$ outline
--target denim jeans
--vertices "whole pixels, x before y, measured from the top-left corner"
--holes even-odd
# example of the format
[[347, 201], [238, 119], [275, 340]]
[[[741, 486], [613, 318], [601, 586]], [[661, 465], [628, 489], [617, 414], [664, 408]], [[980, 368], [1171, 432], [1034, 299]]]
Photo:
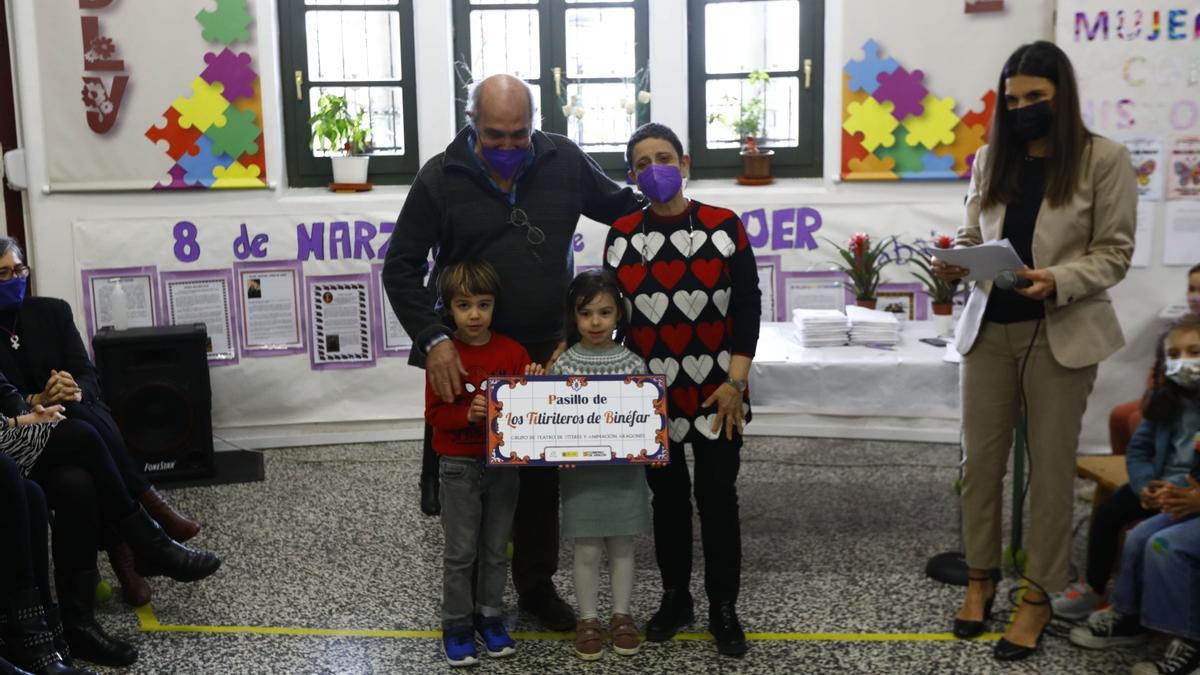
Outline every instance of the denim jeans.
[[510, 468], [489, 469], [483, 458], [463, 457], [441, 457], [440, 464], [441, 520], [445, 538], [443, 579], [442, 628], [449, 629], [472, 625], [474, 615], [499, 616], [502, 608], [507, 564], [506, 554], [519, 488], [518, 470]]
[[1111, 597], [1112, 604], [1118, 612], [1125, 615], [1140, 615], [1140, 622], [1147, 628], [1190, 640], [1200, 640], [1200, 517], [1193, 516], [1181, 521], [1172, 521], [1167, 514], [1159, 514], [1142, 522], [1126, 535], [1120, 574]]

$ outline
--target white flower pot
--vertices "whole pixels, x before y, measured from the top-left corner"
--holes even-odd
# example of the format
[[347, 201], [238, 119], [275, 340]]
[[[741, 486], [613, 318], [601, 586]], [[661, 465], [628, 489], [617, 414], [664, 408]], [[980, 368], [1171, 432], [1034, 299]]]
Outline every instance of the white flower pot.
[[331, 158], [333, 174], [333, 182], [340, 184], [362, 184], [367, 183], [369, 156], [340, 156]]

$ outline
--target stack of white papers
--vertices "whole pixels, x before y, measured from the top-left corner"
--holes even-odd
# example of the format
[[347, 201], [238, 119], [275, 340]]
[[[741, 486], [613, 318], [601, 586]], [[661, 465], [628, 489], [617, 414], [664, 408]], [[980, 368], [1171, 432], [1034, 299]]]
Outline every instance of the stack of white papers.
[[900, 325], [894, 314], [889, 312], [868, 309], [857, 306], [848, 306], [845, 311], [850, 325], [850, 345], [898, 345]]
[[841, 311], [826, 309], [803, 309], [797, 308], [793, 310], [793, 323], [795, 327], [795, 339], [804, 347], [839, 346], [847, 344], [849, 340], [847, 317]]

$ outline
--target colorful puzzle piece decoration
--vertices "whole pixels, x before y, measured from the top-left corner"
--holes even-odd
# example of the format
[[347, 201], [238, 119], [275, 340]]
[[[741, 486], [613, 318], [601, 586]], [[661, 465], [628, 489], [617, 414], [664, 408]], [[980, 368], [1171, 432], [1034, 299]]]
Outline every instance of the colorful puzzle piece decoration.
[[842, 177], [849, 180], [862, 180], [969, 177], [974, 154], [987, 142], [988, 132], [997, 104], [996, 92], [988, 89], [974, 109], [958, 114], [953, 98], [939, 96], [928, 87], [923, 70], [906, 68], [893, 58], [882, 58], [883, 47], [871, 38], [862, 45], [863, 59], [849, 60], [843, 68], [842, 105]]
[[245, 166], [236, 161], [227, 167], [217, 166], [212, 170], [215, 177], [214, 188], [258, 188], [264, 186], [264, 182], [259, 178], [262, 169], [256, 165]]
[[206, 187], [212, 187], [215, 181], [214, 169], [218, 167], [226, 168], [234, 163], [234, 158], [226, 154], [214, 154], [211, 140], [206, 136], [201, 136], [195, 141], [200, 151], [194, 156], [186, 155], [177, 162], [186, 170], [185, 180], [189, 182], [197, 182]]
[[198, 150], [195, 145], [196, 139], [201, 135], [201, 131], [194, 127], [184, 128], [179, 125], [180, 112], [172, 106], [163, 113], [166, 123], [161, 127], [150, 127], [145, 133], [146, 137], [155, 142], [166, 141], [168, 145], [166, 154], [177, 161], [186, 153], [194, 156]]
[[894, 173], [895, 161], [891, 158], [880, 158], [870, 153], [868, 156], [862, 159], [852, 159], [849, 164], [851, 172], [845, 177], [849, 180], [870, 180], [893, 179], [899, 177]]
[[863, 133], [863, 147], [869, 151], [873, 151], [880, 146], [890, 147], [895, 143], [893, 132], [899, 124], [892, 114], [893, 103], [889, 102], [880, 103], [872, 97], [861, 103], [851, 103], [848, 107], [848, 116], [843, 124], [843, 129], [851, 133]]
[[184, 179], [188, 171], [177, 162], [168, 170], [168, 174], [172, 179], [170, 183], [164, 184], [160, 182], [156, 183], [153, 189], [157, 190], [172, 189], [191, 189], [204, 187], [198, 183], [190, 183]]
[[902, 122], [908, 132], [906, 141], [911, 145], [921, 144], [931, 151], [936, 145], [954, 143], [954, 129], [960, 119], [953, 111], [955, 101], [951, 98], [938, 99], [934, 94], [930, 94], [923, 100], [924, 112], [919, 116], [908, 116]]
[[193, 95], [189, 98], [180, 97], [175, 99], [172, 105], [180, 113], [179, 124], [182, 128], [196, 127], [203, 132], [215, 125], [219, 127], [226, 124], [227, 119], [224, 113], [230, 107], [230, 103], [222, 96], [223, 84], [210, 84], [198, 76], [192, 82]]
[[248, 28], [253, 19], [247, 8], [247, 0], [215, 0], [217, 7], [216, 11], [203, 10], [197, 14], [195, 18], [204, 28], [202, 36], [205, 41], [212, 43], [218, 42], [227, 46], [238, 41], [245, 43], [250, 42], [250, 36]]
[[258, 146], [255, 141], [262, 133], [261, 129], [255, 124], [255, 114], [253, 110], [238, 110], [232, 107], [225, 110], [226, 123], [219, 127], [214, 125], [206, 130], [205, 134], [212, 142], [213, 153], [217, 155], [226, 154], [235, 157], [244, 154], [254, 154], [258, 152]]
[[257, 74], [250, 66], [252, 57], [247, 53], [235, 53], [227, 48], [218, 54], [209, 53], [204, 56], [207, 67], [201, 74], [201, 78], [211, 84], [219, 83], [223, 85], [222, 95], [228, 100], [232, 102], [245, 97], [251, 97], [254, 93], [254, 83], [258, 78]]
[[879, 86], [872, 95], [879, 101], [889, 101], [894, 104], [893, 115], [900, 121], [911, 115], [918, 116], [923, 113], [923, 100], [929, 93], [922, 83], [925, 74], [920, 70], [908, 71], [902, 67], [898, 67], [891, 72], [883, 72], [878, 75]]
[[879, 86], [877, 77], [881, 73], [890, 73], [900, 66], [893, 58], [882, 59], [878, 58], [882, 47], [873, 39], [869, 39], [862, 47], [865, 58], [861, 60], [850, 60], [845, 67], [845, 72], [850, 73], [850, 89], [857, 91], [864, 91], [869, 94], [873, 94]]
[[881, 158], [891, 157], [894, 161], [894, 172], [902, 177], [906, 174], [920, 173], [924, 170], [923, 157], [929, 151], [919, 145], [915, 147], [906, 142], [907, 130], [901, 125], [895, 132], [895, 143], [889, 147], [879, 147], [873, 153]]

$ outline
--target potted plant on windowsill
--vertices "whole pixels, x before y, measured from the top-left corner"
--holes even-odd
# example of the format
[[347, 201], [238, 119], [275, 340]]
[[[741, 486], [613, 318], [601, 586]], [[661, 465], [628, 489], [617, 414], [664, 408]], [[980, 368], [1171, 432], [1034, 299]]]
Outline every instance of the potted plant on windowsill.
[[[757, 87], [757, 94], [748, 100], [742, 102], [737, 115], [733, 116], [723, 113], [713, 113], [708, 116], [708, 122], [717, 121], [729, 128], [742, 143], [740, 154], [742, 159], [743, 171], [737, 178], [738, 184], [751, 185], [764, 185], [773, 182], [771, 171], [771, 158], [774, 154], [774, 150], [759, 148], [756, 141], [764, 128], [766, 111], [765, 100], [766, 85], [771, 76], [763, 70], [758, 69], [751, 72], [747, 79], [751, 87]], [[725, 97], [726, 101], [732, 101], [731, 97]]]
[[837, 250], [842, 261], [834, 263], [836, 267], [846, 274], [848, 279], [844, 284], [855, 296], [857, 305], [870, 309], [876, 309], [877, 291], [883, 269], [889, 261], [883, 254], [887, 247], [893, 243], [895, 237], [888, 237], [873, 245], [868, 234], [858, 233], [851, 237], [845, 248], [830, 240], [826, 239]]
[[948, 316], [952, 314], [954, 298], [958, 292], [959, 282], [947, 282], [942, 280], [934, 274], [932, 267], [936, 251], [953, 248], [953, 238], [946, 235], [934, 236], [932, 241], [926, 246], [906, 246], [913, 254], [911, 262], [921, 269], [913, 274], [925, 285], [925, 291], [930, 297], [934, 316]]
[[353, 185], [367, 185], [369, 158], [368, 154], [370, 130], [365, 121], [365, 112], [361, 109], [352, 115], [345, 97], [325, 93], [319, 100], [317, 111], [309, 120], [312, 130], [312, 142], [310, 146], [317, 150], [338, 152], [331, 157], [334, 184]]

